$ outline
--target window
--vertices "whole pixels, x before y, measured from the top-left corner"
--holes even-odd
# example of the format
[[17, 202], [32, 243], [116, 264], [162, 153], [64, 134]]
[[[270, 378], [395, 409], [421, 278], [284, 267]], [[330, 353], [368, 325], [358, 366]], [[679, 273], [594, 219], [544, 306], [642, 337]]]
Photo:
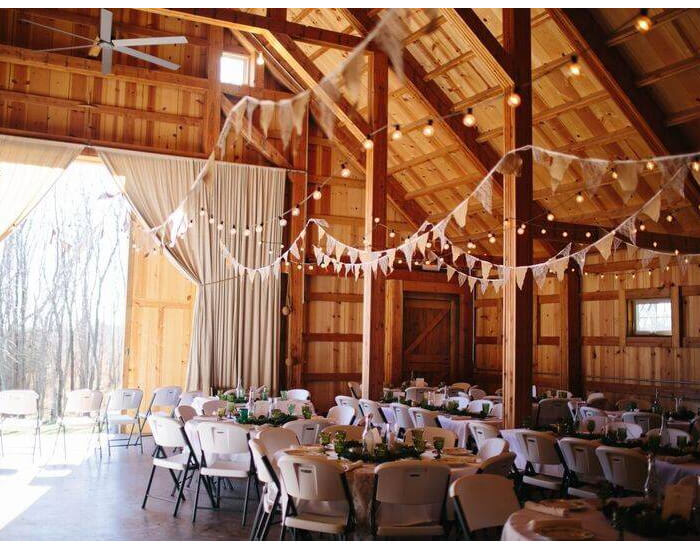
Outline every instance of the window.
[[671, 301], [667, 298], [660, 299], [647, 299], [633, 300], [631, 309], [632, 315], [632, 336], [670, 336], [672, 332], [672, 322]]
[[249, 79], [249, 67], [250, 61], [247, 56], [228, 53], [224, 53], [221, 58], [220, 65], [220, 78], [221, 82], [236, 85], [243, 85], [248, 83]]

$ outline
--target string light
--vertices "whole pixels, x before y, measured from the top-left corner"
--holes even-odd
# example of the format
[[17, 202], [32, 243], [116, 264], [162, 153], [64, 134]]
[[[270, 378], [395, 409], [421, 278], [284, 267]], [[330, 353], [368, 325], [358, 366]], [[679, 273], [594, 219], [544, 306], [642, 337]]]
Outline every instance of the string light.
[[243, 234], [245, 238], [246, 237], [249, 237], [251, 233], [249, 227], [246, 226], [246, 227]]
[[471, 250], [475, 249], [476, 247], [476, 246], [472, 240], [470, 239], [467, 244], [467, 248]]
[[396, 235], [395, 231], [392, 228], [389, 232], [389, 236], [390, 238], [394, 238]]
[[281, 227], [285, 227], [287, 225], [287, 221], [284, 217], [280, 216], [279, 219], [279, 224]]
[[611, 171], [611, 175], [612, 179], [617, 180], [619, 176], [616, 170], [616, 169], [613, 168]]
[[343, 178], [347, 178], [350, 177], [351, 173], [350, 169], [349, 169], [345, 163], [341, 163], [341, 169], [340, 173]]
[[493, 233], [489, 233], [488, 235], [488, 239], [489, 243], [493, 244], [496, 242], [496, 238], [494, 234]]
[[293, 217], [294, 216], [295, 217], [300, 215], [300, 209], [299, 205], [297, 205], [292, 209], [291, 213]]
[[693, 171], [698, 172], [700, 171], [700, 161], [696, 159], [692, 161], [691, 166]]
[[369, 133], [363, 143], [363, 145], [364, 149], [370, 151], [373, 147], [373, 142]]
[[443, 246], [443, 250], [447, 251], [448, 249], [449, 251], [450, 245], [447, 243], [445, 243]]
[[432, 243], [429, 241], [427, 241], [425, 245], [425, 247], [429, 249], [432, 248]]
[[645, 231], [646, 229], [646, 225], [644, 223], [640, 223], [639, 230], [641, 231]]
[[658, 245], [657, 241], [654, 241], [652, 244], [652, 245], [655, 249]]
[[297, 270], [300, 270], [304, 267], [300, 264], [297, 264]]
[[317, 187], [312, 194], [312, 198], [315, 200], [320, 200], [322, 196], [321, 188], [319, 187]]
[[525, 224], [521, 224], [516, 231], [518, 235], [523, 235], [525, 232], [526, 225]]
[[379, 224], [380, 223], [380, 219], [379, 217], [375, 217], [373, 220], [375, 224]]
[[210, 216], [208, 221], [210, 225], [213, 225], [215, 223], [215, 219], [213, 215], [211, 216]]
[[554, 220], [554, 214], [552, 212], [548, 212], [546, 215], [546, 219], [551, 222], [552, 221]]
[[650, 160], [648, 161], [647, 161], [645, 166], [648, 171], [651, 171], [655, 169], [655, 165], [654, 161]]
[[562, 234], [562, 235], [564, 238], [568, 237], [568, 233], [567, 231], [563, 231]]
[[391, 135], [391, 139], [394, 141], [397, 141], [401, 139], [403, 135], [399, 124], [395, 124], [394, 129]]
[[666, 221], [668, 222], [672, 222], [674, 218], [673, 219], [673, 215], [669, 213], [666, 217]]
[[432, 137], [434, 134], [435, 130], [433, 124], [433, 120], [429, 119], [426, 124], [423, 128], [422, 132], [425, 137]]
[[517, 92], [517, 90], [513, 90], [507, 97], [507, 103], [510, 107], [515, 108], [516, 108], [520, 105], [522, 100], [520, 95]]
[[256, 65], [261, 66], [262, 66], [265, 64], [265, 60], [263, 55], [262, 52], [258, 52], [256, 58]]
[[199, 213], [200, 217], [202, 217], [206, 216], [206, 211], [203, 206], [202, 208], [201, 206]]
[[677, 257], [680, 253], [679, 249], [675, 249], [674, 252], [674, 253]]
[[574, 54], [571, 56], [570, 61], [567, 67], [568, 72], [570, 76], [577, 77], [581, 75], [581, 66], [578, 61], [578, 56]]
[[471, 107], [469, 107], [466, 111], [462, 120], [463, 124], [467, 127], [474, 127], [476, 124], [476, 118]]
[[220, 221], [217, 227], [218, 231], [222, 231], [224, 228], [224, 222], [222, 221]]
[[578, 204], [583, 203], [585, 199], [584, 198], [583, 194], [579, 191], [577, 194], [575, 199]]
[[540, 231], [543, 235], [547, 233], [547, 230], [544, 228], [543, 227]]
[[591, 236], [591, 232], [589, 231], [588, 231], [585, 233], [585, 237], [588, 238], [592, 237]]
[[234, 225], [233, 224], [229, 231], [231, 235], [235, 235], [237, 232], [236, 226]]
[[263, 224], [261, 223], [255, 227], [255, 232], [259, 234], [260, 233], [262, 233], [263, 229]]
[[635, 19], [634, 26], [637, 31], [643, 34], [647, 32], [652, 28], [653, 24], [652, 20], [648, 17], [648, 9], [642, 7], [639, 14]]

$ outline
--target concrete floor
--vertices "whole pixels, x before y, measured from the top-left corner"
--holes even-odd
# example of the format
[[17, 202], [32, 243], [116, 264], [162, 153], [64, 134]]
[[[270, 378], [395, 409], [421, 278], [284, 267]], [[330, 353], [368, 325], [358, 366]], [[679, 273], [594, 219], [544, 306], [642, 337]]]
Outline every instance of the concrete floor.
[[[149, 499], [145, 510], [140, 509], [149, 474], [153, 447], [152, 438], [146, 437], [143, 456], [137, 447], [113, 449], [111, 459], [104, 450], [102, 459], [95, 448], [88, 451], [89, 441], [85, 435], [68, 435], [68, 458], [64, 458], [62, 442], [50, 433], [42, 437], [43, 455], [32, 462], [30, 439], [26, 436], [5, 436], [5, 455], [0, 461], [0, 540], [247, 540], [257, 505], [254, 490], [248, 509], [247, 526], [241, 527], [242, 500], [226, 500], [222, 502], [223, 509], [218, 511], [199, 509], [195, 525], [191, 522], [194, 491], [185, 493], [187, 500], [180, 508], [177, 519], [172, 517], [173, 503]], [[165, 470], [157, 470], [151, 493], [168, 497], [173, 483]], [[268, 540], [276, 540], [279, 530], [274, 526]], [[200, 504], [209, 505], [204, 490], [200, 494]], [[236, 481], [237, 495], [242, 495], [244, 486]]]

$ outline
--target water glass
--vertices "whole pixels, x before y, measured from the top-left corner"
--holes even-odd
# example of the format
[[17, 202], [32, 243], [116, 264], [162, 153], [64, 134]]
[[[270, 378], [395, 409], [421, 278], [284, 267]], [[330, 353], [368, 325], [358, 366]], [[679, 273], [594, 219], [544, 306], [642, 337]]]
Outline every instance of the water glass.
[[247, 422], [249, 412], [247, 408], [241, 408], [239, 411], [239, 420], [242, 422]]

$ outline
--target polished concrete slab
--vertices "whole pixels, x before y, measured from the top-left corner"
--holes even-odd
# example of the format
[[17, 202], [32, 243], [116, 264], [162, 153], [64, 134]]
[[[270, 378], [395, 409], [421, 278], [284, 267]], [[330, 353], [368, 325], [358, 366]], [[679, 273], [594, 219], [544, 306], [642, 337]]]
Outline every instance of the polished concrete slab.
[[[68, 451], [64, 457], [62, 440], [49, 433], [42, 437], [42, 455], [32, 460], [31, 438], [24, 436], [5, 437], [5, 453], [0, 462], [0, 540], [247, 540], [258, 503], [253, 490], [249, 504], [246, 527], [241, 527], [242, 500], [225, 500], [220, 511], [199, 510], [196, 523], [192, 524], [192, 507], [195, 484], [185, 493], [187, 500], [180, 508], [177, 519], [172, 517], [174, 504], [150, 499], [145, 510], [140, 509], [149, 474], [153, 447], [152, 438], [145, 438], [144, 455], [136, 448], [113, 449], [111, 459], [104, 450], [102, 458], [96, 449], [87, 449], [95, 444], [83, 434], [68, 435]], [[158, 470], [151, 493], [168, 497], [172, 488], [172, 482], [166, 470]], [[243, 494], [244, 484], [236, 482], [236, 497]], [[269, 536], [274, 540], [279, 532], [276, 526]], [[199, 503], [208, 503], [202, 490]]]

